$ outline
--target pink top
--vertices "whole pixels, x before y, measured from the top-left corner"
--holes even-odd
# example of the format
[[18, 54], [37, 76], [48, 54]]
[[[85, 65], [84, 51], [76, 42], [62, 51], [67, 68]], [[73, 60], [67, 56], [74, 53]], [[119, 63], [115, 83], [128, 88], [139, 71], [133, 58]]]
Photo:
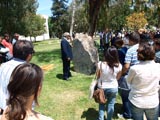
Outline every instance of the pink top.
[[3, 45], [8, 48], [9, 48], [10, 55], [11, 54], [13, 54], [13, 45], [5, 40], [4, 38], [1, 43]]

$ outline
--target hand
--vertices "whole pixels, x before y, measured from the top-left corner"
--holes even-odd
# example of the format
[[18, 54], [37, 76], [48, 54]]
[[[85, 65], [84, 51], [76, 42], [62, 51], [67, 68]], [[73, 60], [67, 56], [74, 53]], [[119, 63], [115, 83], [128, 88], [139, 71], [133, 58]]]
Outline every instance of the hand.
[[68, 61], [70, 61], [70, 58], [67, 58]]

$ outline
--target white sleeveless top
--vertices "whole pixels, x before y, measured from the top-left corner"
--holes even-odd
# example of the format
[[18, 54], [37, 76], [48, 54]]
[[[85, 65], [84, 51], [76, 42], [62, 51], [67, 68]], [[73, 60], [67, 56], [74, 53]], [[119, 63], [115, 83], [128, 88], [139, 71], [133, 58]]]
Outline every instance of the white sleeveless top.
[[101, 88], [105, 88], [103, 89], [108, 88], [118, 88], [118, 83], [116, 78], [118, 73], [122, 70], [122, 66], [119, 62], [119, 66], [118, 67], [114, 67], [114, 71], [110, 68], [106, 62], [100, 62], [102, 61], [98, 62], [98, 67], [97, 65], [98, 69], [101, 69], [101, 75], [99, 79], [98, 80], [98, 87]]

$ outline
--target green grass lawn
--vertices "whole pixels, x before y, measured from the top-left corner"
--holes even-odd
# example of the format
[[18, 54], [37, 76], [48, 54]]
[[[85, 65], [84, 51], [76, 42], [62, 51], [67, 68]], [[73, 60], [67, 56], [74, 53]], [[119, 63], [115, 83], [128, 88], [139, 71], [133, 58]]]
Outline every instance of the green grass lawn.
[[[88, 94], [89, 96], [89, 88], [92, 78], [93, 80], [94, 75], [89, 76], [71, 71], [73, 76], [74, 77], [71, 77], [69, 81], [66, 81], [62, 80], [62, 64], [60, 50], [60, 40], [53, 39], [55, 40], [50, 40], [38, 42], [35, 42], [34, 45], [36, 53], [34, 55], [31, 62], [40, 65], [38, 66], [48, 65], [52, 64], [52, 68], [44, 71], [45, 75], [43, 83], [43, 87], [41, 95], [39, 99], [39, 102], [40, 106], [35, 108], [37, 109], [36, 110], [43, 114], [51, 117], [55, 120], [95, 120], [98, 116], [98, 104], [94, 102], [94, 100], [93, 99], [89, 99]], [[121, 100], [119, 96], [117, 96], [117, 101], [115, 105], [115, 111], [114, 120], [118, 120], [116, 114], [122, 111], [121, 102]], [[73, 63], [72, 66], [73, 68]]]

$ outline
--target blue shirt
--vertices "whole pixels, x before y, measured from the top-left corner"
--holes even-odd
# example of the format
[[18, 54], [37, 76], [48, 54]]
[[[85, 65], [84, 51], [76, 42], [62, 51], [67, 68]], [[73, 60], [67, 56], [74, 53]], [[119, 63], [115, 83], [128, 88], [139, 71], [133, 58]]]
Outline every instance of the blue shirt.
[[155, 57], [155, 61], [156, 63], [160, 63], [160, 51], [158, 51], [157, 53], [156, 51]]
[[139, 63], [137, 56], [137, 50], [139, 46], [139, 44], [135, 44], [137, 45], [134, 45], [130, 48], [128, 49], [125, 57], [125, 63], [129, 63], [130, 65], [131, 66], [132, 66]]

